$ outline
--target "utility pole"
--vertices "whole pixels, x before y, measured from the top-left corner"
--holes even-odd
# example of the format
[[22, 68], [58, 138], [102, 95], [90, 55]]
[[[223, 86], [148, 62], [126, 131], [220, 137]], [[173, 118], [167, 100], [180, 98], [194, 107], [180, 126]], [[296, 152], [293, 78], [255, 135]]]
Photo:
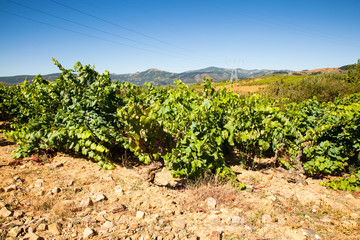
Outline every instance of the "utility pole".
[[232, 63], [231, 70], [231, 74], [230, 81], [231, 83], [234, 82], [238, 81], [237, 68], [238, 64], [240, 60], [239, 59], [235, 59], [237, 60], [233, 60], [231, 63], [231, 60], [229, 60], [230, 65]]

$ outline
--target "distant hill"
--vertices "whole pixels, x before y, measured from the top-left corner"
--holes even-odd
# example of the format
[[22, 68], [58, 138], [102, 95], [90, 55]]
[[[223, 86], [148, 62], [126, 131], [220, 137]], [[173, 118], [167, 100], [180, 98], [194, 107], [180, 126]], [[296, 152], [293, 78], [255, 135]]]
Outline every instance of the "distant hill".
[[343, 67], [339, 68], [322, 68], [310, 70], [305, 70], [291, 73], [294, 75], [315, 75], [327, 73], [344, 73]]
[[350, 66], [353, 70], [355, 66], [355, 64], [349, 64], [351, 65], [346, 65], [339, 68], [339, 69], [344, 70], [346, 70], [347, 71]]
[[[154, 85], [169, 85], [174, 84], [174, 79], [179, 79], [186, 83], [194, 83], [201, 82], [204, 77], [208, 77], [214, 81], [219, 81], [229, 79], [231, 76], [231, 69], [220, 68], [214, 67], [208, 67], [208, 68], [196, 70], [187, 71], [182, 73], [173, 73], [159, 70], [155, 69], [150, 69], [146, 71], [130, 74], [111, 74], [111, 79], [115, 81], [130, 82], [136, 85], [143, 85], [146, 81]], [[277, 70], [251, 70], [237, 69], [237, 73], [239, 78], [267, 74], [275, 72]]]
[[[203, 77], [207, 77], [212, 79], [213, 81], [217, 81], [229, 79], [231, 76], [231, 69], [212, 67], [208, 67], [208, 68], [183, 72], [184, 73], [173, 73], [156, 69], [151, 69], [141, 72], [134, 73], [128, 74], [110, 74], [110, 76], [113, 81], [128, 82], [133, 83], [131, 84], [142, 86], [146, 81], [154, 85], [169, 85], [174, 84], [174, 79], [179, 79], [186, 83], [194, 83], [202, 81]], [[279, 70], [268, 70], [264, 69], [258, 70], [259, 69], [249, 70], [241, 69], [237, 69], [237, 74], [239, 78], [261, 75], [273, 73]], [[8, 84], [18, 84], [22, 82], [27, 78], [30, 82], [36, 75], [19, 75], [17, 76], [0, 77], [0, 82]], [[44, 78], [48, 80], [53, 80], [57, 78], [61, 73], [55, 73], [53, 74], [43, 75]], [[291, 72], [292, 71], [284, 70], [287, 72]]]
[[[36, 75], [16, 75], [18, 76], [14, 76], [0, 77], [0, 82], [7, 84], [5, 85], [19, 84], [23, 82], [24, 82], [25, 78], [26, 80], [27, 78], [30, 83], [32, 80]], [[61, 73], [55, 73], [51, 74], [43, 75], [43, 78], [51, 81], [52, 80], [56, 79], [60, 74]]]
[[113, 81], [128, 82], [132, 83], [132, 84], [140, 86], [140, 85], [144, 85], [145, 82], [148, 82], [154, 85], [169, 85], [173, 84], [173, 77], [177, 74], [173, 73], [164, 71], [156, 69], [151, 69], [141, 72], [134, 73], [128, 74], [111, 74], [110, 76]]

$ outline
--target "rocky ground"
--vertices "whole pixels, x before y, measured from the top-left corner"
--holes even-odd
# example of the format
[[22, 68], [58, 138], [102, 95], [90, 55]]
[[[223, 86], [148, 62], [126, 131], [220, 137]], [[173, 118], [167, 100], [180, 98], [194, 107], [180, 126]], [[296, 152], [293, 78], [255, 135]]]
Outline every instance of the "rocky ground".
[[115, 170], [110, 171], [104, 170], [91, 161], [59, 153], [40, 164], [31, 158], [22, 160], [18, 165], [8, 165], [13, 160], [11, 152], [17, 146], [0, 136], [0, 239], [194, 239], [275, 239], [360, 239], [360, 194], [326, 189], [319, 184], [322, 180], [307, 179], [308, 185], [293, 183], [286, 172], [275, 169], [267, 169], [260, 171], [250, 171], [237, 167], [233, 167], [240, 181], [246, 183], [247, 189], [242, 191], [237, 190], [230, 186], [217, 184], [213, 181], [208, 182], [186, 183], [180, 179], [173, 179], [167, 169], [157, 173], [154, 185], [144, 181], [141, 167], [122, 167], [118, 165]]

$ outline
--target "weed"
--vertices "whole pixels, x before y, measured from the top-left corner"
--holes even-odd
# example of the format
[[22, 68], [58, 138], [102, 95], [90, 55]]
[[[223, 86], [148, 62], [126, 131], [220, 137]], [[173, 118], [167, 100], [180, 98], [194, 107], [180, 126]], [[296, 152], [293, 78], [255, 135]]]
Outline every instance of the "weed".
[[231, 206], [235, 205], [236, 199], [239, 193], [239, 190], [235, 188], [228, 182], [222, 182], [217, 178], [213, 176], [207, 176], [207, 177], [193, 181], [188, 181], [186, 186], [186, 190], [187, 196], [184, 202], [182, 203], [184, 208], [186, 208], [190, 211], [197, 211], [199, 207], [207, 198], [211, 197], [215, 199], [216, 201], [217, 208], [221, 206]]
[[34, 210], [39, 211], [47, 212], [48, 211], [54, 206], [54, 200], [49, 198], [48, 198], [46, 199], [45, 199], [41, 201], [36, 201], [34, 205], [33, 206]]

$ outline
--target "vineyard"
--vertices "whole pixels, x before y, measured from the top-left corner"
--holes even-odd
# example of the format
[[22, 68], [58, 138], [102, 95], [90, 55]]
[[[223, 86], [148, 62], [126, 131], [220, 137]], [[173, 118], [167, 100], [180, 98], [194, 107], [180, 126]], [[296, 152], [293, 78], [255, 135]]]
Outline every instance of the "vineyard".
[[[109, 73], [100, 74], [92, 67], [78, 63], [70, 70], [65, 69], [54, 59], [62, 74], [56, 80], [48, 81], [37, 75], [30, 84], [26, 81], [20, 85], [6, 86], [0, 84], [0, 118], [11, 123], [10, 129], [4, 130], [5, 136], [20, 145], [14, 154], [15, 158], [34, 156], [38, 158], [56, 151], [83, 155], [105, 169], [114, 169], [114, 162], [126, 153], [126, 161], [139, 161], [145, 164], [159, 163], [169, 169], [174, 177], [196, 179], [208, 175], [216, 175], [219, 179], [233, 182], [239, 189], [246, 186], [240, 182], [236, 182], [236, 176], [230, 165], [252, 166], [255, 158], [271, 158], [276, 166], [281, 166], [302, 176], [318, 178], [328, 176], [337, 176], [322, 185], [336, 189], [360, 192], [360, 93], [355, 93], [345, 97], [338, 97], [331, 101], [324, 102], [314, 98], [298, 102], [293, 102], [280, 98], [276, 99], [265, 95], [239, 95], [223, 88], [216, 91], [208, 78], [203, 80], [202, 92], [192, 89], [179, 80], [175, 81], [177, 88], [156, 88], [148, 83], [145, 87], [138, 87], [128, 83], [112, 82]], [[351, 84], [356, 84], [358, 79], [351, 74]], [[292, 83], [302, 77], [296, 76], [287, 81]]]

